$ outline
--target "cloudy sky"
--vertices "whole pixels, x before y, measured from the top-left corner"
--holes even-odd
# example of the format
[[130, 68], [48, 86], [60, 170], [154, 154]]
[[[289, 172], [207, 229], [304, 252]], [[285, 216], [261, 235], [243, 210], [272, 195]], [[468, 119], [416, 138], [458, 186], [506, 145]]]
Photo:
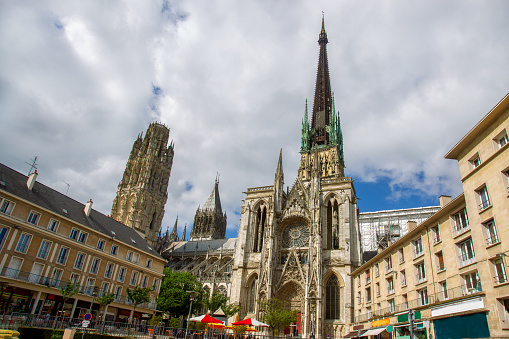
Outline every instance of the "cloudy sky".
[[361, 212], [421, 206], [437, 205], [439, 194], [457, 195], [462, 191], [456, 162], [442, 158], [509, 90], [509, 1], [369, 1], [359, 0], [323, 1], [209, 1], [172, 1], [168, 0], [126, 1], [33, 1], [0, 1], [0, 161], [26, 175], [31, 168], [27, 163], [37, 155], [39, 181], [65, 194], [70, 183], [68, 195], [84, 203], [92, 197], [96, 209], [108, 215], [134, 139], [155, 120], [170, 126], [175, 154], [163, 227], [172, 227], [178, 214], [180, 233], [187, 222], [189, 231], [197, 206], [204, 203], [219, 171], [222, 204], [228, 215], [228, 237], [236, 236], [243, 193], [248, 187], [272, 185], [280, 147], [283, 152], [286, 185], [292, 186], [298, 170], [301, 125], [306, 98], [312, 101], [319, 50], [317, 40], [324, 11], [332, 86], [343, 129], [347, 176], [354, 177]]

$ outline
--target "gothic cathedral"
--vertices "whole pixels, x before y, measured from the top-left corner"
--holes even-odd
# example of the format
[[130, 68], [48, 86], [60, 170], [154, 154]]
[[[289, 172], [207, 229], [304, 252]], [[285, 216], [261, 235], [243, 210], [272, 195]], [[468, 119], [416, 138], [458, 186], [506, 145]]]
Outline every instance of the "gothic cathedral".
[[241, 316], [261, 318], [263, 311], [259, 309], [257, 301], [276, 297], [298, 312], [298, 321], [291, 330], [307, 336], [313, 333], [319, 337], [339, 337], [344, 331], [343, 326], [353, 322], [353, 310], [352, 281], [349, 275], [361, 264], [361, 248], [356, 197], [352, 178], [344, 176], [343, 140], [340, 125], [339, 114], [335, 110], [334, 100], [331, 89], [326, 47], [328, 41], [323, 20], [318, 42], [320, 49], [311, 124], [308, 120], [307, 101], [302, 127], [301, 160], [297, 178], [290, 189], [284, 190], [284, 176], [281, 151], [273, 186], [249, 188], [242, 208], [231, 281], [231, 300], [240, 304], [243, 308]]
[[173, 161], [174, 153], [173, 143], [168, 146], [169, 128], [159, 123], [151, 123], [148, 128], [144, 138], [140, 134], [135, 141], [124, 172], [123, 177], [118, 186], [116, 198], [114, 199], [111, 214], [112, 218], [134, 229], [152, 246], [156, 246], [158, 236], [164, 214], [164, 207], [167, 200], [167, 189]]

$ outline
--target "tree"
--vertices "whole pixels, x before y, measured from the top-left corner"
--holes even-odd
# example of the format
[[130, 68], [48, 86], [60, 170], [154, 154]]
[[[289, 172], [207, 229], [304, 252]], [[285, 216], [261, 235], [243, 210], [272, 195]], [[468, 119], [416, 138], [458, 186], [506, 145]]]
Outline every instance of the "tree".
[[213, 313], [223, 306], [228, 302], [229, 298], [225, 295], [216, 291], [207, 299], [205, 303], [208, 309], [211, 313]]
[[131, 312], [130, 318], [130, 322], [132, 322], [132, 320], [136, 307], [141, 304], [150, 301], [150, 294], [153, 290], [150, 288], [146, 288], [134, 287], [134, 289], [127, 289], [126, 293], [127, 297], [127, 299], [133, 303], [133, 309]]
[[265, 310], [263, 316], [263, 321], [269, 325], [269, 329], [271, 330], [274, 336], [276, 330], [280, 331], [288, 326], [297, 320], [297, 312], [293, 310], [289, 309], [285, 303], [275, 298], [272, 298], [268, 300], [259, 301], [259, 307]]
[[164, 268], [164, 277], [162, 281], [158, 299], [157, 300], [157, 305], [160, 310], [174, 317], [182, 316], [187, 317], [190, 305], [190, 294], [185, 291], [195, 291], [201, 294], [200, 295], [197, 300], [193, 301], [193, 310], [199, 310], [202, 306], [202, 297], [203, 295], [202, 286], [195, 276], [188, 272], [179, 272], [173, 271], [169, 268]]
[[230, 303], [227, 303], [227, 304], [221, 306], [221, 308], [226, 317], [226, 321], [225, 325], [228, 325], [228, 319], [234, 315], [241, 310], [241, 306]]
[[103, 320], [105, 320], [105, 313], [107, 309], [107, 305], [108, 305], [113, 302], [115, 298], [115, 294], [111, 293], [103, 292], [100, 296], [96, 298], [96, 300], [99, 304], [101, 309], [102, 308], [104, 307], [102, 314], [103, 312]]
[[60, 292], [64, 300], [63, 305], [62, 303], [61, 311], [62, 311], [68, 299], [69, 299], [74, 295], [78, 293], [80, 289], [80, 286], [76, 283], [71, 283], [69, 280], [66, 285], [60, 288]]

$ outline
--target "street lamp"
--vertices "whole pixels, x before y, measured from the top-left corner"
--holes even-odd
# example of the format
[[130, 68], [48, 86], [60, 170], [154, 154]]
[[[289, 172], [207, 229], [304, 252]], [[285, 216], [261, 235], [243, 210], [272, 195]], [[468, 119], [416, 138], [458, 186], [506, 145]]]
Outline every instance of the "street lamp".
[[321, 298], [315, 297], [307, 297], [308, 301], [311, 307], [311, 312], [312, 316], [311, 321], [311, 328], [310, 339], [314, 339], [315, 337], [315, 320], [316, 316], [315, 315], [316, 301], [320, 299]]
[[189, 324], [189, 320], [191, 316], [191, 314], [193, 302], [199, 295], [201, 293], [194, 291], [187, 291], [185, 292], [190, 294], [190, 301], [191, 301], [188, 315], [187, 319], [186, 330], [185, 338], [187, 339], [188, 333]]

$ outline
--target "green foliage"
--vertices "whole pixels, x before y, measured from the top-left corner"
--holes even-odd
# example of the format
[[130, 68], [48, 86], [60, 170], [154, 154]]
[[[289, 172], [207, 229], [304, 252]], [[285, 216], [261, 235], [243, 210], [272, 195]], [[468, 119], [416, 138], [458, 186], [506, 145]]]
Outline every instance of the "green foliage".
[[193, 302], [193, 311], [202, 308], [202, 302], [201, 298], [202, 294], [202, 286], [195, 276], [188, 272], [179, 272], [173, 271], [169, 268], [165, 268], [163, 272], [165, 276], [162, 281], [159, 296], [157, 300], [157, 305], [160, 310], [176, 317], [182, 316], [187, 317], [190, 305], [190, 295], [185, 291], [195, 291], [200, 293], [200, 297]]
[[64, 332], [60, 330], [54, 330], [51, 335], [50, 339], [62, 339]]
[[162, 317], [159, 315], [154, 315], [150, 318], [149, 323], [149, 325], [156, 326], [154, 325], [158, 325], [161, 321]]
[[263, 316], [263, 321], [268, 324], [273, 334], [277, 331], [279, 332], [297, 320], [297, 312], [288, 308], [286, 304], [278, 299], [273, 298], [266, 301], [259, 301], [259, 307], [265, 310]]
[[189, 322], [189, 329], [201, 330], [205, 330], [207, 324], [206, 323], [196, 322], [191, 322], [193, 321]]
[[175, 317], [171, 318], [170, 318], [168, 322], [168, 327], [177, 328], [181, 327], [180, 326], [180, 319], [178, 318], [173, 318]]
[[228, 302], [229, 298], [225, 295], [216, 291], [210, 297], [205, 303], [210, 312], [213, 313], [223, 306]]
[[233, 326], [232, 329], [235, 334], [242, 334], [246, 332], [247, 328], [247, 326], [245, 325], [239, 325], [237, 326]]
[[80, 286], [79, 287], [78, 283], [71, 283], [69, 280], [66, 285], [60, 288], [60, 292], [65, 301], [71, 297], [79, 292]]
[[102, 307], [108, 305], [113, 302], [115, 298], [115, 294], [111, 293], [104, 292], [94, 300]]
[[241, 306], [230, 303], [227, 303], [227, 304], [221, 306], [221, 308], [227, 319], [225, 324], [227, 325], [228, 319], [237, 313], [241, 310]]
[[126, 293], [127, 299], [133, 303], [134, 309], [140, 304], [151, 301], [150, 300], [150, 294], [153, 290], [150, 288], [141, 288], [136, 286], [131, 290], [132, 289], [127, 289]]

